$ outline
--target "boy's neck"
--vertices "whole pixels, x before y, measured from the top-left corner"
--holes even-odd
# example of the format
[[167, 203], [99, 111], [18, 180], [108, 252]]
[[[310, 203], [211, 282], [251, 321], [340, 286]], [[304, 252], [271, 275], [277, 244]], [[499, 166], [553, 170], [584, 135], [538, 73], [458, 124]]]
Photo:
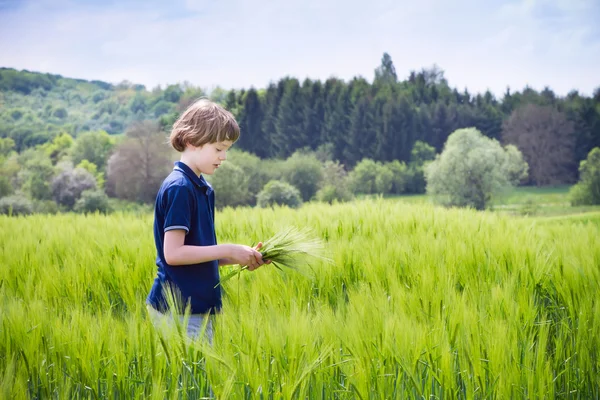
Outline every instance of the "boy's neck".
[[190, 168], [194, 173], [196, 175], [199, 177], [201, 176], [201, 172], [197, 170], [192, 165], [191, 161], [186, 157], [185, 153], [184, 152], [181, 156], [180, 161]]

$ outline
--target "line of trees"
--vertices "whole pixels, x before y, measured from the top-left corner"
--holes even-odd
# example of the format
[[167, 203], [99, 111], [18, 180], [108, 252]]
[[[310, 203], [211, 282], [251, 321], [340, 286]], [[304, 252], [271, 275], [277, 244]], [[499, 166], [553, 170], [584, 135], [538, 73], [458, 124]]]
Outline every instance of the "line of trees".
[[[381, 64], [375, 71], [375, 77], [372, 83], [360, 77], [347, 82], [332, 77], [324, 82], [306, 79], [302, 82], [294, 78], [284, 78], [262, 90], [251, 89], [228, 92], [224, 105], [234, 112], [238, 119], [243, 133], [238, 146], [263, 158], [286, 158], [300, 148], [308, 148], [316, 151], [323, 147], [331, 147], [335, 159], [350, 168], [362, 159], [367, 157], [385, 162], [395, 160], [408, 162], [415, 142], [420, 141], [430, 144], [439, 153], [450, 134], [460, 128], [475, 127], [487, 137], [516, 145], [522, 152], [531, 169], [526, 184], [543, 185], [574, 182], [577, 178], [578, 163], [585, 158], [591, 149], [600, 145], [600, 87], [592, 97], [581, 96], [574, 91], [564, 98], [557, 97], [549, 87], [540, 92], [527, 88], [522, 92], [511, 93], [508, 88], [500, 102], [489, 92], [473, 95], [467, 91], [459, 91], [450, 87], [441, 70], [435, 67], [411, 73], [407, 80], [398, 81], [391, 57], [385, 53]], [[163, 126], [168, 127], [176, 115], [161, 118]]]
[[[256, 183], [233, 197], [241, 204], [270, 203], [270, 197], [259, 191], [272, 180], [292, 185], [300, 202], [315, 197], [323, 200], [346, 199], [350, 193], [422, 193], [425, 189], [424, 165], [442, 151], [451, 133], [464, 128], [472, 128], [505, 146], [514, 145], [528, 165], [528, 175], [520, 184], [542, 185], [577, 182], [580, 170], [591, 176], [580, 164], [594, 147], [600, 147], [600, 88], [589, 98], [574, 91], [560, 98], [548, 88], [538, 92], [530, 88], [513, 93], [508, 89], [499, 101], [489, 92], [474, 95], [450, 87], [442, 70], [436, 67], [411, 73], [405, 81], [398, 79], [391, 57], [385, 53], [371, 83], [360, 76], [347, 82], [334, 78], [321, 82], [287, 77], [260, 90], [215, 90], [209, 95], [236, 114], [243, 134], [235, 147], [242, 151], [230, 168], [224, 168], [218, 172], [239, 185], [228, 185], [216, 175], [215, 185], [223, 185], [222, 192], [234, 186], [241, 191], [251, 175]], [[32, 202], [28, 207], [37, 210], [60, 210], [108, 208], [107, 196], [150, 205], [160, 182], [169, 171], [176, 155], [165, 146], [165, 136], [178, 114], [206, 91], [188, 84], [173, 85], [148, 91], [142, 86], [125, 82], [117, 85], [64, 78], [60, 76], [0, 69], [0, 95], [8, 106], [0, 108], [0, 195], [9, 206], [21, 196]], [[278, 183], [271, 183], [273, 195], [291, 198], [293, 190]], [[268, 164], [277, 174], [261, 176], [257, 164]]]

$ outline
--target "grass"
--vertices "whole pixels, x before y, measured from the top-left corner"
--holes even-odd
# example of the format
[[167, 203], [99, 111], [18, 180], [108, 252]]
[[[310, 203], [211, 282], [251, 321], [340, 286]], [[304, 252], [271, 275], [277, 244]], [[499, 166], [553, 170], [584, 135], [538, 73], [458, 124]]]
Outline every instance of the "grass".
[[501, 213], [512, 215], [543, 216], [551, 217], [560, 216], [581, 214], [586, 213], [600, 211], [600, 206], [578, 206], [574, 207], [570, 205], [569, 192], [571, 186], [567, 185], [560, 186], [538, 187], [518, 187], [499, 197], [492, 206], [493, 209]]
[[[600, 212], [600, 206], [578, 206], [574, 207], [570, 205], [569, 196], [570, 185], [562, 185], [558, 186], [549, 186], [543, 187], [523, 186], [514, 188], [496, 197], [490, 205], [490, 209], [499, 214], [514, 216], [551, 217], [584, 214], [592, 212]], [[426, 195], [402, 195], [388, 197], [410, 204], [433, 204], [432, 199]]]
[[391, 198], [336, 205], [309, 204], [299, 209], [226, 209], [216, 214], [219, 242], [255, 243], [267, 239], [286, 226], [310, 227], [326, 244], [334, 262], [316, 262], [307, 275], [277, 270], [268, 265], [224, 284], [224, 313], [215, 320], [214, 346], [187, 342], [179, 335], [158, 336], [145, 315], [144, 300], [155, 273], [151, 215], [114, 214], [110, 216], [61, 215], [0, 218], [0, 398], [200, 398], [212, 391], [219, 398], [304, 398], [351, 399], [426, 398], [600, 398], [600, 303], [597, 299], [600, 288], [599, 215], [544, 218], [515, 218], [495, 212], [437, 208], [427, 204], [407, 204]]

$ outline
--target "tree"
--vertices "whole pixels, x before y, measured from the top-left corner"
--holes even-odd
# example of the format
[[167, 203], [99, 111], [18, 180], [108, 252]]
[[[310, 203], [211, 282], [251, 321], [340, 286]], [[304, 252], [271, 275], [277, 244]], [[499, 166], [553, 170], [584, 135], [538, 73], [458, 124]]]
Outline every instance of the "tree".
[[183, 91], [179, 84], [173, 84], [166, 87], [163, 93], [163, 99], [169, 102], [174, 103], [178, 103], [178, 102], [183, 94]]
[[257, 92], [253, 87], [244, 94], [243, 103], [238, 120], [241, 133], [239, 140], [236, 144], [243, 150], [251, 152], [255, 154], [262, 154], [261, 149], [265, 144], [265, 139], [262, 128], [263, 118], [263, 112], [260, 100]]
[[53, 197], [56, 203], [64, 207], [68, 210], [71, 210], [79, 199], [84, 191], [92, 189], [97, 189], [95, 177], [87, 171], [81, 168], [74, 168], [71, 162], [64, 162], [58, 168], [62, 170], [57, 176], [53, 178], [51, 184]]
[[304, 130], [304, 110], [305, 104], [298, 80], [296, 79], [291, 79], [286, 82], [285, 87], [278, 110], [275, 125], [276, 130], [271, 136], [272, 145], [275, 151], [275, 156], [285, 158], [292, 154], [294, 151], [307, 145], [308, 142], [306, 133]]
[[105, 171], [107, 161], [115, 145], [114, 139], [105, 131], [96, 131], [94, 132], [87, 132], [83, 133], [76, 138], [71, 149], [71, 159], [76, 166], [78, 164], [85, 159], [94, 164], [98, 167], [98, 171], [102, 172]]
[[331, 78], [326, 81], [325, 86], [324, 123], [322, 127], [322, 136], [321, 143], [330, 143], [333, 147], [333, 158], [341, 161], [345, 160], [344, 154], [347, 154], [348, 140], [346, 133], [349, 129], [350, 121], [349, 116], [352, 111], [352, 106], [350, 98], [350, 89], [341, 81], [335, 78]]
[[407, 182], [409, 177], [407, 167], [405, 163], [395, 160], [384, 164], [392, 173], [392, 183], [390, 193], [399, 194], [404, 193], [406, 190]]
[[320, 81], [311, 81], [310, 79], [306, 79], [303, 83], [301, 90], [305, 99], [304, 116], [304, 131], [307, 138], [307, 146], [314, 150], [319, 146], [322, 133], [322, 126], [324, 118], [324, 97], [322, 92], [323, 88]]
[[396, 83], [397, 81], [397, 74], [390, 55], [386, 52], [382, 55], [381, 65], [375, 69], [375, 82]]
[[[256, 155], [246, 152], [241, 151], [234, 149], [228, 151], [226, 164], [230, 162], [241, 168], [244, 174], [247, 178], [247, 182], [249, 194], [249, 205], [255, 205], [257, 195], [267, 182], [274, 178], [272, 169], [276, 169], [278, 173], [281, 168], [270, 168], [266, 164], [274, 160], [262, 160]], [[276, 177], [279, 178], [280, 174]]]
[[565, 103], [565, 112], [569, 120], [574, 122], [575, 128], [575, 160], [578, 162], [585, 160], [591, 150], [595, 147], [600, 147], [600, 108], [595, 103], [593, 99], [582, 97], [576, 92], [569, 93], [569, 101]]
[[137, 114], [138, 112], [145, 113], [147, 109], [147, 105], [145, 97], [139, 92], [135, 94], [135, 95], [131, 100], [129, 104], [129, 108], [133, 114]]
[[385, 194], [390, 193], [393, 185], [393, 172], [383, 164], [370, 159], [366, 158], [359, 162], [349, 174], [350, 189], [351, 189], [353, 193], [372, 194]]
[[258, 148], [256, 153], [259, 157], [264, 158], [274, 157], [276, 153], [276, 149], [272, 142], [272, 138], [277, 135], [277, 116], [281, 100], [285, 87], [285, 80], [281, 80], [278, 84], [270, 84], [267, 89], [264, 99], [264, 115], [261, 127], [265, 140], [260, 148]]
[[44, 144], [43, 147], [51, 159], [53, 164], [55, 164], [68, 154], [74, 142], [73, 137], [67, 133], [62, 133], [54, 138], [52, 141]]
[[422, 141], [417, 140], [412, 147], [410, 159], [406, 173], [407, 175], [405, 187], [406, 192], [411, 193], [425, 193], [426, 189], [426, 185], [424, 167], [430, 161], [434, 160], [436, 155], [435, 148]]
[[504, 124], [502, 135], [503, 143], [516, 145], [522, 153], [529, 166], [530, 183], [540, 186], [545, 185], [567, 183], [573, 182], [574, 178], [573, 170], [575, 137], [573, 123], [567, 120], [565, 115], [552, 106], [542, 106], [534, 104], [527, 104], [515, 110]]
[[113, 155], [108, 159], [106, 185], [107, 194], [118, 198], [147, 203], [153, 202], [160, 185], [172, 168], [172, 154], [166, 143], [166, 135], [159, 128], [157, 123], [149, 121], [142, 121], [132, 125], [126, 133], [126, 138], [117, 146]]
[[241, 168], [233, 163], [228, 161], [222, 164], [216, 172], [210, 177], [210, 181], [215, 191], [215, 205], [220, 208], [225, 207], [233, 207], [251, 204], [251, 197], [249, 187], [248, 177]]
[[[165, 100], [160, 100], [152, 107], [152, 111], [154, 115], [154, 116], [158, 118], [163, 116], [167, 117], [168, 115], [169, 114], [173, 112], [175, 107], [172, 103], [168, 102]], [[181, 112], [185, 110], [186, 106]], [[179, 104], [181, 105], [181, 100]], [[192, 103], [188, 103], [188, 105], [190, 104]]]
[[345, 155], [345, 159], [350, 166], [354, 165], [364, 157], [374, 153], [376, 143], [373, 139], [375, 136], [375, 120], [371, 104], [366, 96], [360, 96], [356, 104], [350, 117], [350, 128], [348, 134], [348, 145]]
[[571, 205], [600, 205], [600, 147], [596, 147], [590, 151], [586, 160], [581, 161], [579, 169], [580, 179], [578, 183], [571, 188], [570, 196], [571, 196]]
[[323, 166], [323, 178], [320, 189], [316, 192], [316, 197], [318, 201], [331, 203], [334, 201], [347, 201], [351, 199], [352, 195], [349, 189], [348, 179], [348, 175], [344, 168], [344, 166], [337, 161], [326, 160]]
[[8, 158], [12, 152], [15, 144], [11, 138], [0, 138], [0, 198], [12, 194], [14, 190], [12, 184], [12, 180], [17, 173], [18, 173], [19, 167], [14, 156]]
[[104, 173], [100, 172], [98, 172], [97, 167], [96, 165], [85, 159], [75, 166], [78, 168], [81, 168], [87, 171], [95, 177], [96, 179], [98, 189], [103, 189], [104, 187], [105, 180], [104, 175]]
[[323, 172], [321, 163], [314, 154], [304, 154], [296, 152], [284, 162], [282, 166], [282, 175], [283, 179], [295, 187], [300, 191], [303, 201], [309, 201], [316, 193], [323, 178]]
[[53, 116], [60, 119], [66, 119], [68, 115], [68, 114], [67, 110], [63, 107], [60, 107], [54, 110], [56, 111], [53, 112]]
[[5, 157], [9, 155], [14, 149], [15, 147], [15, 143], [13, 139], [11, 138], [0, 138], [0, 157]]
[[518, 151], [514, 147], [506, 151], [496, 140], [485, 137], [481, 132], [474, 128], [457, 129], [450, 135], [441, 154], [432, 162], [425, 167], [425, 175], [427, 183], [427, 192], [442, 204], [450, 206], [470, 206], [482, 211], [487, 207], [495, 194], [511, 186], [516, 177], [522, 178], [526, 172], [526, 164], [519, 155]]
[[14, 193], [17, 188], [18, 182], [19, 171], [21, 168], [20, 162], [19, 164], [17, 153], [12, 153], [8, 158], [0, 157], [0, 198]]
[[51, 181], [55, 172], [51, 161], [47, 154], [42, 150], [37, 150], [29, 149], [19, 155], [22, 164], [22, 168], [18, 174], [18, 178], [21, 183], [21, 189], [33, 199], [38, 200], [48, 200], [52, 198]]

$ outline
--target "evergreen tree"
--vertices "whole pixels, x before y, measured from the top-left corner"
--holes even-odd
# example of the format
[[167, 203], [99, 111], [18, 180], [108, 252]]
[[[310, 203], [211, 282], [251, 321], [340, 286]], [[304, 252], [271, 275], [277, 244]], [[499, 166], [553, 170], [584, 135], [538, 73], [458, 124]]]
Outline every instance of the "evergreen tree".
[[272, 83], [268, 86], [264, 100], [264, 117], [262, 123], [262, 131], [264, 135], [265, 142], [256, 154], [262, 158], [270, 158], [275, 157], [275, 150], [273, 144], [273, 137], [276, 136], [276, 123], [279, 106], [284, 90], [286, 80], [282, 79], [276, 85]]
[[241, 132], [240, 138], [237, 144], [241, 149], [251, 152], [255, 154], [263, 153], [262, 149], [265, 145], [265, 136], [262, 127], [264, 116], [260, 99], [256, 90], [251, 87], [245, 94], [242, 100], [242, 105], [240, 109], [239, 123]]
[[375, 69], [375, 83], [397, 83], [397, 74], [390, 55], [387, 52], [383, 54], [381, 61], [381, 65]]
[[304, 130], [304, 110], [303, 108], [305, 103], [301, 92], [299, 83], [297, 79], [289, 79], [286, 84], [277, 115], [275, 132], [271, 139], [274, 150], [277, 157], [285, 158], [292, 154], [294, 150], [299, 149], [307, 145], [307, 136]]
[[363, 158], [373, 158], [376, 143], [374, 139], [375, 135], [374, 129], [375, 125], [375, 120], [371, 104], [366, 96], [358, 97], [358, 99], [350, 118], [350, 129], [348, 133], [348, 146], [344, 152], [346, 165], [353, 166]]
[[344, 162], [344, 152], [347, 146], [347, 131], [349, 123], [349, 112], [351, 107], [349, 89], [343, 82], [334, 78], [326, 80], [325, 89], [324, 122], [322, 133], [322, 143], [331, 143], [333, 147], [333, 159]]
[[322, 127], [324, 119], [324, 103], [323, 88], [320, 81], [311, 81], [310, 79], [306, 79], [303, 83], [301, 91], [302, 91], [302, 96], [305, 100], [304, 107], [304, 131], [306, 135], [307, 146], [314, 150], [321, 144], [322, 131]]

